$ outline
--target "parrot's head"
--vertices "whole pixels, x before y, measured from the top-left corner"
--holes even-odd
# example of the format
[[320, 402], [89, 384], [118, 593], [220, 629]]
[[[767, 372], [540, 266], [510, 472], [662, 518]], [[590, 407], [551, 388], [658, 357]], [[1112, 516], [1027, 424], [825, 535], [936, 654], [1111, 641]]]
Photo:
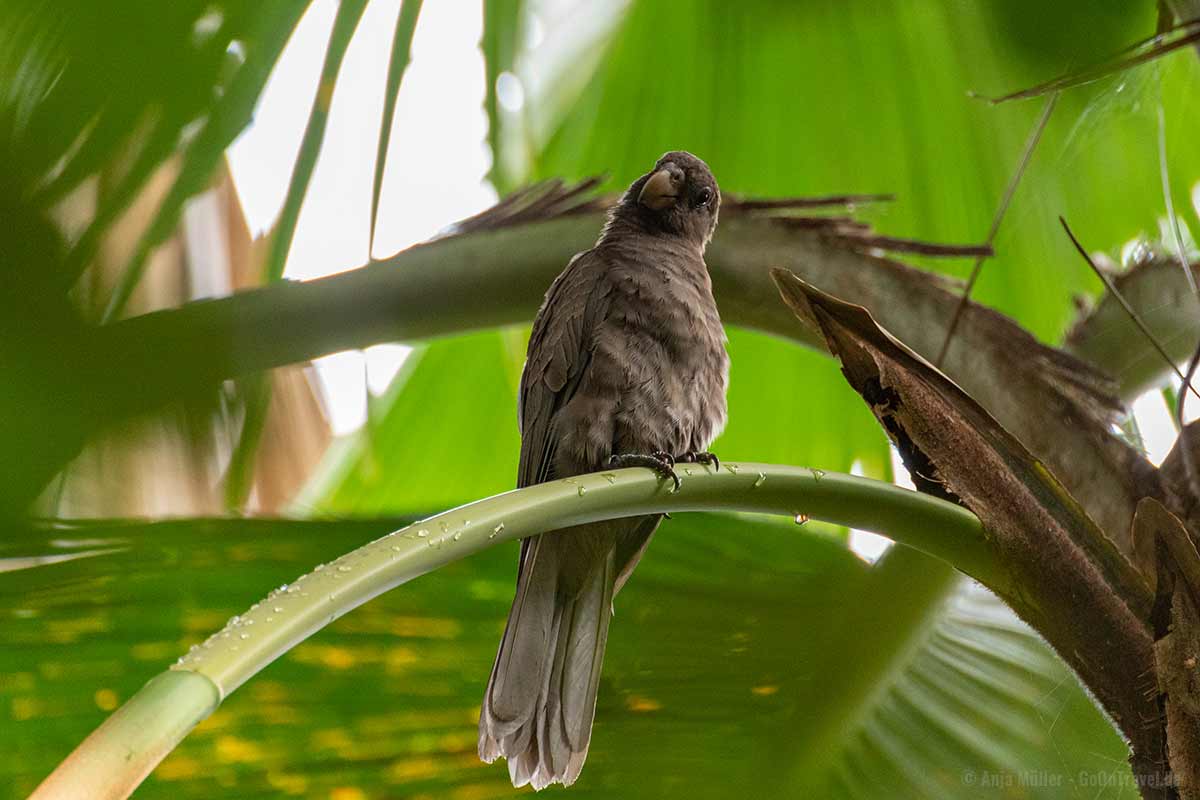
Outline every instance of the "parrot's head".
[[711, 238], [716, 227], [720, 202], [720, 192], [714, 176], [705, 162], [686, 151], [673, 151], [665, 154], [659, 159], [652, 170], [636, 180], [623, 195], [616, 212], [636, 219], [648, 230], [683, 237], [696, 243], [702, 250]]

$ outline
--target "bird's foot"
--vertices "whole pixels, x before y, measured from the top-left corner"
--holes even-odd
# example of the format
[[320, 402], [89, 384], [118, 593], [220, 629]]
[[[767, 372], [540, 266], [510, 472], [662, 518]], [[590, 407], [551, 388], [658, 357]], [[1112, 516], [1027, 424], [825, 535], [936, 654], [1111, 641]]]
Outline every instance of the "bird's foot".
[[698, 463], [713, 466], [715, 470], [720, 470], [720, 462], [718, 457], [713, 453], [705, 451], [690, 451], [675, 457], [675, 461], [682, 463]]
[[681, 485], [680, 479], [673, 469], [675, 460], [670, 454], [662, 451], [657, 451], [652, 454], [614, 454], [608, 461], [608, 468], [641, 467], [646, 467], [654, 471], [660, 478], [669, 479], [673, 482], [673, 491], [678, 491]]

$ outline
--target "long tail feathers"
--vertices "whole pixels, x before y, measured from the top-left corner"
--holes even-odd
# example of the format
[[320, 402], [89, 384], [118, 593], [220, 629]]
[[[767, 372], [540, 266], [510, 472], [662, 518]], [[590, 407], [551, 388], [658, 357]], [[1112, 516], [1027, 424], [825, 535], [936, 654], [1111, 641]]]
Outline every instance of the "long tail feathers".
[[504, 755], [515, 787], [529, 783], [538, 790], [558, 781], [568, 786], [576, 780], [587, 756], [616, 580], [615, 556], [611, 551], [590, 570], [574, 592], [566, 592], [560, 584], [559, 547], [542, 547], [545, 538], [532, 542], [519, 578], [516, 596], [483, 701], [480, 721], [479, 756], [489, 763]]

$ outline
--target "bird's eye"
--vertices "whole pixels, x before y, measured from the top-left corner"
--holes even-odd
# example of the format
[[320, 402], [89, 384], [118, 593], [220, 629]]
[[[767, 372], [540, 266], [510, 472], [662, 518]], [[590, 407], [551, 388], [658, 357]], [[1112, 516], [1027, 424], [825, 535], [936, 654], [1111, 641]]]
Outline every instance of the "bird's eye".
[[712, 190], [707, 187], [703, 187], [700, 191], [697, 197], [697, 206], [700, 207], [706, 206], [712, 200], [713, 194]]

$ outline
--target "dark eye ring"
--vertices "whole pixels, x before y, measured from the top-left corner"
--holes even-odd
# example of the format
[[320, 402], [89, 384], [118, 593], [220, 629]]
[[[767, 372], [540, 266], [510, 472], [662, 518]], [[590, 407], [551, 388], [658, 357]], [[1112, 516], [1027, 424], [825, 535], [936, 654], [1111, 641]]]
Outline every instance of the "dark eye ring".
[[701, 207], [705, 206], [712, 200], [713, 194], [712, 190], [707, 187], [703, 187], [698, 195], [697, 206]]

